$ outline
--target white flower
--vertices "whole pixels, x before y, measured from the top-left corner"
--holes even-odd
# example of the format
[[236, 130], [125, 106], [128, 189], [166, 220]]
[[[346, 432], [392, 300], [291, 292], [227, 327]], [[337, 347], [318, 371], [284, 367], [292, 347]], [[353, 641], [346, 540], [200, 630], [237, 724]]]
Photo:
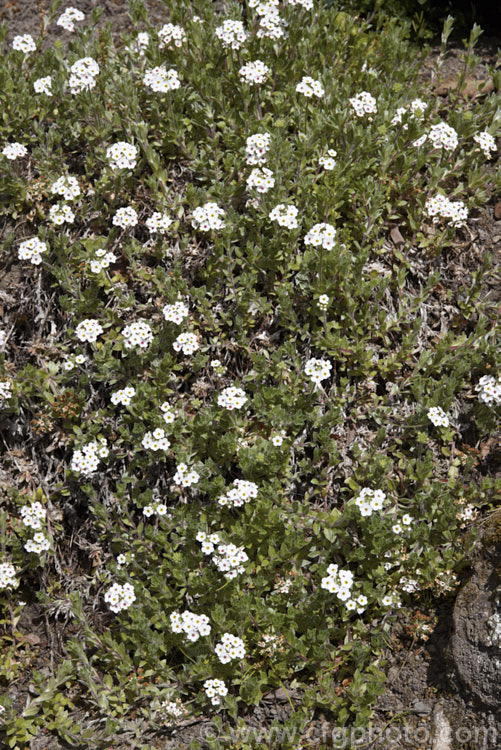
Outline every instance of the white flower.
[[454, 150], [458, 145], [458, 136], [456, 130], [443, 121], [431, 127], [430, 131], [428, 136], [432, 143], [434, 148], [438, 148], [442, 147], [446, 150]]
[[12, 42], [12, 46], [14, 50], [21, 51], [25, 53], [31, 52], [36, 50], [36, 46], [35, 42], [33, 38], [30, 34], [26, 34], [22, 35], [18, 35], [14, 37]]
[[21, 243], [18, 249], [18, 259], [30, 260], [32, 264], [39, 265], [42, 260], [41, 254], [47, 251], [47, 245], [36, 237], [33, 237]]
[[431, 407], [428, 411], [427, 415], [431, 422], [436, 426], [440, 426], [449, 427], [449, 418], [445, 412], [443, 411], [441, 407]]
[[49, 213], [49, 217], [52, 222], [56, 225], [61, 225], [66, 222], [67, 223], [74, 223], [75, 215], [69, 206], [65, 204], [57, 204], [52, 206]]
[[71, 200], [79, 196], [81, 192], [78, 181], [75, 177], [68, 175], [63, 175], [56, 180], [51, 186], [51, 192], [61, 196], [66, 200]]
[[386, 500], [386, 495], [381, 489], [374, 490], [368, 487], [364, 487], [354, 501], [355, 505], [359, 508], [362, 516], [366, 517], [372, 515], [372, 512], [382, 510], [383, 507]]
[[206, 615], [198, 615], [186, 609], [184, 612], [180, 613], [176, 611], [170, 614], [170, 618], [171, 628], [174, 633], [179, 633], [184, 632], [190, 642], [196, 642], [200, 636], [205, 636], [210, 634], [211, 630], [209, 619]]
[[113, 225], [118, 226], [124, 229], [131, 227], [136, 226], [138, 222], [138, 215], [136, 211], [130, 206], [126, 206], [119, 209], [115, 214], [112, 221]]
[[497, 151], [497, 146], [494, 137], [486, 131], [475, 134], [473, 138], [476, 143], [478, 143], [486, 158], [490, 158], [492, 152]]
[[221, 41], [224, 47], [229, 47], [232, 49], [239, 49], [246, 41], [248, 36], [241, 21], [235, 21], [228, 19], [223, 22], [222, 26], [217, 27], [215, 31], [216, 35]]
[[332, 364], [328, 360], [312, 358], [306, 362], [305, 368], [305, 372], [310, 378], [312, 382], [318, 385], [321, 381], [331, 376]]
[[271, 136], [266, 133], [262, 134], [256, 134], [247, 138], [246, 143], [246, 162], [250, 165], [259, 165], [265, 163], [266, 159], [266, 155], [270, 147]]
[[30, 505], [23, 506], [20, 511], [22, 519], [24, 525], [36, 530], [41, 528], [42, 524], [42, 520], [46, 518], [46, 511], [43, 507], [40, 502], [35, 502]]
[[303, 76], [302, 80], [296, 87], [296, 92], [302, 93], [309, 98], [315, 96], [319, 98], [325, 95], [325, 91], [320, 82], [314, 79], [309, 76]]
[[225, 664], [234, 659], [243, 659], [246, 654], [244, 642], [240, 638], [229, 633], [224, 633], [220, 643], [215, 646], [215, 651], [221, 663]]
[[187, 305], [180, 301], [178, 301], [173, 304], [165, 305], [163, 309], [163, 313], [165, 320], [179, 324], [183, 321], [183, 319], [189, 315], [189, 310]]
[[160, 40], [159, 49], [162, 49], [166, 46], [170, 45], [171, 41], [175, 47], [181, 47], [188, 40], [185, 31], [181, 26], [170, 23], [167, 23], [159, 30], [158, 35]]
[[165, 435], [165, 431], [161, 428], [158, 428], [153, 431], [146, 432], [142, 440], [142, 446], [146, 449], [154, 450], [155, 451], [160, 450], [167, 451], [170, 447], [170, 442]]
[[105, 593], [104, 598], [105, 602], [108, 603], [111, 610], [116, 613], [128, 608], [136, 599], [134, 589], [132, 585], [128, 583], [121, 585], [116, 583]]
[[196, 335], [193, 333], [186, 332], [180, 334], [173, 343], [173, 347], [176, 352], [182, 350], [184, 354], [189, 355], [200, 348]]
[[212, 705], [219, 705], [221, 701], [221, 697], [227, 696], [228, 690], [223, 680], [217, 679], [211, 679], [204, 682], [204, 689], [207, 697], [211, 699]]
[[255, 60], [248, 63], [240, 68], [239, 73], [240, 77], [245, 81], [249, 83], [259, 84], [265, 82], [271, 71], [269, 67], [259, 60]]
[[152, 216], [147, 219], [145, 223], [151, 234], [152, 233], [156, 232], [160, 234], [165, 234], [168, 229], [173, 222], [173, 220], [169, 218], [167, 214], [158, 212], [154, 212]]
[[93, 58], [88, 57], [77, 60], [71, 67], [70, 72], [71, 74], [69, 80], [70, 89], [71, 93], [75, 95], [83, 91], [88, 91], [95, 87], [96, 83], [96, 78], [99, 73], [99, 65]]
[[501, 404], [501, 376], [497, 379], [493, 376], [486, 375], [481, 377], [478, 383], [475, 387], [475, 390], [478, 394], [478, 400], [483, 403], [490, 405], [494, 403], [497, 405]]
[[269, 216], [270, 220], [277, 222], [280, 226], [293, 229], [298, 227], [297, 215], [299, 213], [297, 208], [292, 205], [279, 204], [270, 212]]
[[52, 96], [52, 80], [51, 76], [45, 76], [34, 81], [34, 89], [36, 93], [43, 93], [50, 97]]
[[2, 151], [3, 155], [10, 160], [14, 160], [17, 158], [26, 156], [28, 152], [26, 147], [22, 143], [13, 142], [11, 143], [6, 143]]
[[108, 159], [110, 166], [113, 170], [124, 169], [133, 169], [137, 163], [138, 150], [135, 145], [120, 141], [109, 146], [106, 152], [106, 158]]
[[238, 479], [234, 481], [234, 487], [225, 494], [219, 498], [218, 502], [220, 506], [235, 507], [240, 507], [251, 500], [257, 497], [258, 492], [258, 488], [256, 484], [250, 481]]
[[82, 449], [74, 451], [70, 467], [73, 472], [89, 475], [96, 471], [99, 463], [99, 457], [104, 458], [108, 456], [109, 451], [106, 445], [106, 439], [102, 438], [99, 443], [94, 441], [82, 447]]
[[9, 586], [15, 587], [18, 585], [18, 581], [15, 578], [16, 572], [15, 568], [12, 564], [4, 562], [5, 563], [0, 563], [0, 589], [5, 588]]
[[336, 235], [336, 231], [334, 227], [327, 223], [320, 223], [314, 225], [304, 238], [304, 241], [306, 245], [320, 246], [326, 250], [330, 250], [334, 247]]
[[218, 397], [218, 405], [228, 409], [229, 410], [238, 409], [242, 408], [247, 400], [247, 397], [242, 389], [231, 386], [224, 389]]
[[318, 301], [319, 308], [322, 310], [326, 309], [328, 305], [330, 300], [328, 296], [329, 295], [323, 294], [319, 296]]
[[131, 403], [132, 398], [134, 397], [136, 392], [133, 387], [127, 387], [111, 394], [111, 403], [115, 405], [120, 404], [127, 406]]
[[254, 168], [246, 180], [248, 189], [254, 189], [260, 193], [264, 193], [275, 186], [275, 180], [272, 171], [266, 168]]
[[143, 78], [143, 83], [157, 93], [163, 93], [180, 88], [181, 83], [178, 77], [177, 71], [173, 69], [166, 70], [163, 66], [158, 66], [152, 69], [147, 70]]
[[75, 28], [74, 21], [83, 21], [85, 17], [84, 13], [79, 10], [72, 7], [68, 7], [56, 22], [58, 26], [60, 26], [69, 32], [73, 32]]
[[95, 342], [104, 329], [96, 319], [85, 319], [76, 327], [75, 332], [78, 339], [82, 342]]
[[173, 478], [174, 483], [179, 486], [188, 487], [198, 483], [200, 476], [196, 471], [192, 470], [189, 471], [187, 465], [182, 462], [177, 465], [176, 472]]
[[365, 114], [377, 113], [377, 107], [376, 100], [370, 93], [363, 91], [354, 97], [349, 99], [349, 101], [355, 112], [358, 117], [361, 117]]
[[327, 156], [321, 156], [319, 159], [319, 165], [323, 167], [326, 171], [331, 171], [335, 168], [336, 162], [335, 158], [337, 155], [337, 151], [333, 149], [328, 149]]
[[202, 231], [207, 231], [221, 229], [226, 226], [224, 219], [224, 211], [215, 202], [206, 202], [203, 206], [196, 208], [193, 213], [192, 224], [193, 227]]
[[440, 217], [448, 220], [448, 223], [455, 228], [463, 226], [468, 216], [468, 212], [464, 202], [460, 201], [452, 202], [447, 197], [438, 193], [433, 197], [429, 198], [426, 202], [425, 207], [428, 216], [432, 218], [434, 223], [438, 222]]

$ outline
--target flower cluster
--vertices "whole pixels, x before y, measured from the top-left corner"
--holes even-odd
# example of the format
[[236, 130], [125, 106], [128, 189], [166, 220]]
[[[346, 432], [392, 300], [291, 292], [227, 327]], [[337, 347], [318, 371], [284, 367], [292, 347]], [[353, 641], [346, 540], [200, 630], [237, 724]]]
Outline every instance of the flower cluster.
[[85, 19], [85, 15], [79, 10], [73, 7], [68, 7], [59, 18], [56, 23], [59, 26], [70, 32], [74, 32], [75, 28], [75, 22], [83, 21]]
[[308, 98], [315, 96], [319, 98], [325, 95], [325, 91], [320, 81], [314, 79], [309, 76], [303, 76], [302, 80], [296, 87], [296, 92], [304, 94]]
[[454, 150], [458, 144], [458, 136], [456, 130], [443, 121], [431, 127], [428, 137], [432, 143], [432, 144], [435, 149], [442, 147], [446, 150]]
[[324, 311], [327, 309], [330, 300], [328, 296], [329, 295], [323, 294], [319, 296], [318, 301], [318, 305], [320, 309], [320, 310]]
[[401, 519], [401, 523], [397, 521], [392, 527], [392, 531], [396, 534], [402, 534], [403, 530], [403, 526], [409, 526], [413, 523], [414, 519], [408, 514], [404, 514]]
[[170, 614], [170, 618], [171, 628], [173, 633], [185, 633], [189, 641], [196, 642], [200, 636], [210, 635], [211, 627], [209, 619], [206, 615], [198, 615], [193, 613], [188, 610], [186, 610], [180, 614], [177, 610]]
[[249, 558], [243, 548], [230, 543], [228, 544], [220, 544], [217, 548], [217, 554], [214, 554], [212, 560], [219, 571], [224, 573], [225, 577], [230, 580], [243, 573], [245, 569], [242, 563], [247, 562]]
[[165, 435], [165, 431], [161, 428], [158, 428], [153, 431], [147, 431], [142, 440], [142, 446], [146, 449], [155, 450], [162, 450], [167, 451], [170, 447], [170, 442]]
[[446, 414], [441, 407], [432, 407], [428, 410], [427, 415], [431, 422], [436, 426], [440, 426], [449, 427], [449, 418]]
[[222, 26], [217, 27], [215, 31], [216, 35], [221, 41], [224, 47], [238, 50], [246, 41], [248, 36], [241, 21], [235, 21], [228, 19], [223, 22]]
[[181, 26], [170, 23], [167, 23], [159, 30], [158, 35], [160, 40], [159, 45], [159, 49], [163, 49], [164, 47], [170, 45], [172, 41], [175, 47], [181, 47], [188, 40], [185, 31]]
[[180, 301], [178, 301], [173, 304], [168, 304], [164, 306], [163, 310], [163, 314], [166, 321], [173, 322], [179, 324], [183, 321], [184, 318], [188, 316], [189, 312], [187, 305]]
[[297, 208], [292, 205], [278, 204], [269, 214], [270, 220], [277, 222], [280, 226], [292, 229], [299, 227], [297, 217], [299, 212]]
[[332, 364], [328, 360], [312, 358], [306, 362], [305, 369], [305, 374], [308, 375], [313, 383], [319, 385], [321, 381], [326, 379], [331, 376]]
[[52, 80], [51, 76], [45, 76], [34, 81], [34, 89], [36, 93], [43, 93], [50, 97], [52, 96]]
[[50, 189], [51, 193], [62, 196], [66, 200], [72, 200], [80, 195], [81, 191], [79, 186], [78, 181], [75, 177], [68, 175], [63, 175], [53, 182]]
[[252, 84], [261, 84], [267, 79], [271, 71], [269, 67], [259, 60], [255, 60], [248, 63], [240, 68], [239, 73], [240, 77], [245, 81]]
[[224, 228], [226, 225], [224, 219], [224, 211], [214, 202], [207, 202], [202, 206], [195, 209], [193, 213], [192, 224], [193, 228], [206, 232], [212, 230], [216, 230]]
[[263, 134], [257, 134], [250, 136], [246, 139], [246, 163], [249, 165], [260, 165], [266, 163], [266, 155], [270, 147], [271, 136], [267, 133]]
[[160, 517], [167, 515], [167, 506], [163, 503], [157, 503], [154, 505], [146, 505], [143, 509], [143, 516], [149, 517], [156, 513]]
[[327, 570], [327, 576], [321, 579], [321, 587], [331, 593], [335, 593], [340, 601], [344, 602], [347, 610], [350, 611], [356, 610], [358, 614], [364, 613], [367, 602], [367, 597], [361, 595], [354, 599], [352, 597], [352, 589], [354, 582], [354, 578], [353, 573], [349, 570], [340, 570], [338, 564], [330, 564]]
[[153, 339], [153, 333], [151, 328], [147, 322], [143, 320], [138, 320], [125, 327], [122, 331], [122, 335], [124, 338], [124, 344], [125, 348], [130, 350], [137, 346], [141, 349], [146, 350], [150, 345]]
[[227, 695], [228, 691], [223, 680], [217, 679], [209, 679], [204, 682], [204, 689], [207, 697], [211, 699], [212, 705], [220, 705], [221, 701], [221, 698]]
[[50, 547], [50, 543], [48, 538], [41, 532], [37, 532], [32, 539], [27, 541], [24, 545], [25, 550], [29, 552], [33, 552], [40, 555], [43, 551], [47, 551]]
[[478, 143], [480, 148], [483, 152], [486, 158], [490, 158], [493, 152], [497, 150], [496, 142], [494, 138], [490, 133], [484, 131], [474, 135], [473, 140]]
[[374, 511], [381, 511], [386, 500], [386, 494], [381, 490], [374, 490], [365, 486], [360, 492], [354, 501], [356, 506], [357, 506], [364, 517], [371, 516]]
[[330, 171], [334, 169], [336, 162], [335, 158], [337, 155], [337, 151], [334, 149], [327, 149], [327, 156], [321, 156], [319, 159], [319, 165], [323, 167], [326, 171]]
[[173, 347], [175, 351], [181, 351], [181, 349], [186, 356], [191, 354], [200, 348], [200, 346], [195, 333], [185, 332], [179, 335], [173, 343]]
[[188, 470], [188, 466], [182, 462], [176, 466], [176, 472], [173, 478], [174, 483], [179, 486], [185, 487], [189, 487], [199, 482], [200, 476], [195, 470]]
[[12, 46], [14, 50], [21, 51], [25, 53], [31, 52], [36, 50], [36, 46], [35, 42], [33, 38], [30, 34], [26, 34], [22, 35], [18, 35], [14, 37], [12, 42]]
[[206, 555], [214, 553], [215, 545], [220, 542], [219, 534], [215, 533], [209, 535], [205, 532], [201, 531], [196, 534], [196, 540], [202, 544], [202, 553]]
[[94, 473], [98, 468], [99, 458], [106, 458], [109, 454], [109, 450], [107, 447], [107, 442], [105, 438], [101, 438], [100, 442], [94, 441], [85, 446], [80, 450], [75, 450], [72, 458], [70, 467], [72, 471], [88, 475]]
[[12, 383], [9, 381], [0, 381], [0, 405], [4, 401], [11, 397], [12, 393]]
[[30, 260], [32, 264], [39, 265], [42, 261], [42, 253], [47, 252], [47, 247], [46, 243], [40, 240], [36, 236], [21, 243], [18, 250], [18, 258], [24, 260]]
[[289, 5], [296, 6], [296, 5], [301, 6], [304, 10], [309, 10], [313, 9], [313, 0], [287, 0], [287, 4]]
[[133, 586], [129, 583], [125, 583], [123, 586], [117, 583], [114, 583], [104, 596], [105, 602], [109, 604], [110, 609], [114, 614], [126, 609], [133, 604], [136, 598]]
[[30, 505], [23, 506], [20, 511], [22, 519], [24, 525], [35, 530], [40, 529], [42, 525], [41, 521], [46, 518], [46, 511], [40, 502], [35, 502]]
[[224, 389], [221, 394], [218, 395], [218, 399], [217, 401], [218, 405], [228, 409], [229, 410], [238, 409], [242, 408], [247, 400], [247, 397], [242, 389], [231, 386]]
[[134, 208], [130, 206], [126, 206], [120, 208], [115, 214], [112, 220], [112, 225], [120, 227], [124, 229], [138, 225], [138, 215]]
[[126, 47], [127, 51], [132, 54], [136, 54], [140, 57], [144, 56], [146, 48], [148, 47], [150, 40], [149, 34], [146, 32], [139, 32], [136, 39], [134, 43]]
[[116, 262], [117, 256], [112, 252], [107, 252], [103, 249], [97, 249], [95, 252], [95, 257], [90, 260], [90, 270], [94, 273], [98, 273], [102, 270], [108, 268], [110, 264]]
[[26, 147], [22, 144], [17, 142], [12, 142], [5, 145], [2, 151], [2, 155], [3, 155], [10, 160], [14, 160], [17, 158], [26, 156], [28, 152]]
[[256, 484], [250, 481], [238, 479], [234, 481], [234, 487], [218, 499], [218, 503], [220, 506], [233, 507], [240, 507], [249, 502], [251, 498], [256, 498], [258, 493], [258, 488]]
[[334, 227], [327, 223], [319, 223], [314, 225], [304, 238], [304, 241], [306, 245], [320, 246], [326, 250], [330, 250], [334, 247], [336, 235], [336, 231]]
[[450, 225], [457, 228], [463, 226], [468, 216], [468, 212], [464, 202], [460, 201], [453, 202], [444, 195], [438, 193], [426, 201], [425, 209], [429, 217], [432, 218], [434, 223], [438, 222], [440, 218], [447, 219]]
[[167, 214], [158, 212], [154, 212], [151, 217], [148, 218], [145, 223], [150, 233], [154, 233], [165, 234], [166, 232], [173, 222], [173, 220], [169, 218]]
[[[422, 118], [427, 107], [427, 103], [420, 99], [416, 99], [411, 102], [409, 110], [405, 107], [401, 107], [397, 109], [396, 113], [392, 119], [390, 124], [394, 125], [402, 123], [403, 117], [405, 115], [409, 112], [409, 116], [412, 118]], [[408, 130], [408, 124], [404, 123], [404, 130]]]
[[137, 163], [138, 148], [135, 145], [120, 141], [109, 146], [106, 152], [106, 157], [112, 170], [125, 169], [133, 169]]
[[110, 399], [112, 404], [115, 405], [121, 404], [125, 406], [130, 405], [132, 398], [136, 395], [136, 391], [133, 387], [129, 386], [112, 393]]
[[143, 78], [143, 83], [153, 91], [159, 93], [165, 93], [169, 91], [179, 89], [181, 84], [176, 69], [171, 69], [167, 70], [162, 66], [158, 66], [153, 69], [147, 70]]
[[264, 193], [275, 186], [275, 180], [272, 171], [266, 168], [254, 168], [251, 172], [246, 181], [248, 189], [256, 189], [258, 193]]
[[365, 114], [377, 113], [377, 108], [376, 99], [369, 93], [363, 90], [361, 93], [349, 99], [349, 101], [357, 116], [361, 117]]
[[224, 633], [219, 644], [216, 645], [215, 650], [217, 656], [222, 664], [225, 664], [234, 659], [243, 659], [246, 654], [244, 643], [242, 639], [229, 633]]
[[257, 38], [267, 37], [276, 40], [286, 35], [284, 29], [287, 25], [286, 21], [280, 17], [276, 0], [269, 0], [266, 2], [258, 2], [255, 7], [257, 13], [260, 17], [257, 32]]
[[15, 578], [16, 572], [15, 568], [12, 564], [8, 563], [0, 563], [0, 589], [5, 588], [9, 586], [15, 587], [18, 585], [18, 581]]
[[67, 223], [73, 223], [75, 219], [75, 215], [69, 206], [65, 204], [56, 204], [50, 208], [49, 215], [50, 220], [57, 226], [61, 225], [66, 222]]
[[494, 403], [497, 405], [501, 404], [501, 376], [497, 379], [493, 376], [484, 375], [486, 376], [481, 377], [478, 383], [475, 387], [475, 390], [478, 394], [478, 400], [483, 403], [490, 405]]
[[96, 86], [96, 78], [99, 73], [99, 64], [92, 58], [86, 57], [78, 60], [71, 66], [70, 71], [71, 74], [69, 79], [70, 91], [74, 95], [83, 91], [90, 90]]
[[104, 329], [96, 319], [86, 319], [79, 323], [75, 330], [75, 333], [78, 339], [82, 342], [95, 342]]

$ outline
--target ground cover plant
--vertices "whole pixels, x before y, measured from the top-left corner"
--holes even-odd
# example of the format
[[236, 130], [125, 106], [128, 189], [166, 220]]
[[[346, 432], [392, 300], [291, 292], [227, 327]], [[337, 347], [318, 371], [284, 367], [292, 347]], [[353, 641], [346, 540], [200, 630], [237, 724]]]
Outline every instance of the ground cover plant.
[[[484, 437], [496, 430], [501, 393], [496, 347], [499, 315], [482, 293], [493, 258], [473, 253], [469, 274], [445, 284], [447, 257], [467, 245], [468, 224], [500, 184], [494, 167], [501, 117], [496, 93], [462, 99], [461, 86], [475, 62], [476, 26], [466, 44], [462, 80], [446, 104], [423, 89], [417, 78], [425, 52], [414, 49], [405, 24], [380, 15], [368, 20], [308, 0], [260, 3], [171, 2], [166, 25], [153, 27], [141, 3], [130, 0], [133, 32], [117, 38], [91, 18], [53, 3], [39, 38], [14, 37], [2, 26], [1, 214], [4, 230], [0, 262], [4, 279], [22, 278], [22, 287], [3, 311], [0, 370], [0, 416], [5, 465], [19, 469], [16, 485], [2, 485], [0, 595], [6, 657], [2, 670], [0, 734], [7, 747], [24, 747], [44, 728], [71, 746], [152, 748], [180, 724], [208, 714], [218, 736], [207, 747], [241, 747], [223, 736], [272, 690], [284, 689], [291, 709], [280, 747], [297, 747], [317, 710], [327, 711], [333, 727], [366, 726], [385, 678], [381, 655], [391, 623], [402, 608], [454, 592], [473, 533], [465, 539], [460, 530], [482, 508], [492, 507], [496, 483], [476, 470], [475, 452], [461, 449], [465, 429]], [[50, 676], [35, 670], [31, 698], [20, 708], [8, 688], [18, 674], [16, 627], [25, 602], [40, 601], [50, 622], [67, 624]], [[68, 31], [68, 44], [44, 45], [45, 28], [56, 22]], [[273, 747], [270, 736], [247, 746]], [[31, 458], [29, 475], [21, 471], [25, 454]], [[446, 22], [442, 51], [453, 24]]]

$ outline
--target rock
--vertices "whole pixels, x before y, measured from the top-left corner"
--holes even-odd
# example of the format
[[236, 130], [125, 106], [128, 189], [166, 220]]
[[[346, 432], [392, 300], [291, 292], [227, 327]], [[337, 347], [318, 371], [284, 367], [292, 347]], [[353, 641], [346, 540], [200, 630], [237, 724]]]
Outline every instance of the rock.
[[458, 594], [454, 608], [453, 617], [454, 630], [448, 649], [448, 656], [451, 661], [454, 673], [465, 686], [469, 692], [485, 705], [495, 709], [501, 708], [501, 593], [500, 583], [501, 563], [501, 508], [492, 514], [483, 529], [476, 544], [473, 576]]
[[[473, 98], [479, 94], [490, 93], [496, 89], [492, 79], [482, 80], [469, 75], [462, 85], [460, 93], [466, 98]], [[458, 87], [459, 81], [456, 76], [451, 76], [443, 81], [435, 87], [435, 93], [440, 96], [445, 96], [451, 91], [455, 91]]]
[[451, 726], [441, 706], [438, 704], [435, 709], [433, 714], [434, 726], [434, 735], [433, 739], [432, 750], [452, 750], [452, 735]]
[[427, 715], [431, 713], [431, 707], [427, 703], [417, 700], [412, 703], [411, 711], [419, 715]]
[[500, 220], [501, 218], [501, 201], [499, 201], [495, 204], [494, 209], [494, 216], [496, 220]]

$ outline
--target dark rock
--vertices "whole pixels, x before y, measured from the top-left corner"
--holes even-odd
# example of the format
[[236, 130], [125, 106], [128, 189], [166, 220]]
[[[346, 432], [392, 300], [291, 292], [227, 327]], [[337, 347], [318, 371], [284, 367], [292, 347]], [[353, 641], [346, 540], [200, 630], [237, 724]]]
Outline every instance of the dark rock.
[[483, 528], [476, 545], [473, 576], [459, 593], [455, 604], [453, 616], [454, 632], [449, 645], [449, 654], [455, 674], [468, 690], [473, 695], [485, 705], [496, 709], [501, 707], [501, 592], [500, 583], [501, 561], [501, 509], [494, 512]]

